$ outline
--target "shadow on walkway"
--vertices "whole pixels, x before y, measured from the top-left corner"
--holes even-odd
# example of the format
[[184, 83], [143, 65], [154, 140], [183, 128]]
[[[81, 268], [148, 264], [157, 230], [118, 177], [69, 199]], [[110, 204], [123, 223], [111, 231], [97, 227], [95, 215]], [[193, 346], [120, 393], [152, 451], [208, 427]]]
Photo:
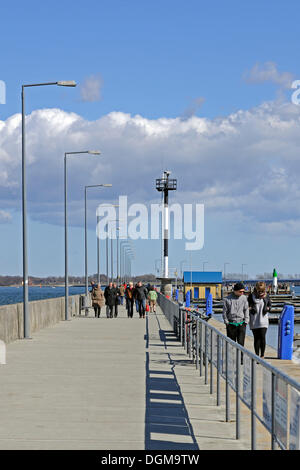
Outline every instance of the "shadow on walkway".
[[[155, 360], [155, 365], [160, 363], [165, 366], [160, 369], [150, 369], [150, 357], [151, 351], [146, 353], [146, 405], [145, 428], [145, 450], [199, 450], [184, 402], [180, 387], [177, 380], [175, 370], [175, 365], [168, 350], [168, 346], [174, 347], [174, 344], [177, 340], [173, 332], [169, 330], [161, 330], [159, 320], [156, 314], [159, 330], [159, 337], [154, 340], [155, 343], [161, 342], [160, 346], [165, 349], [161, 354], [166, 356], [160, 361]], [[152, 344], [149, 344], [149, 338], [148, 319], [147, 317], [146, 330], [146, 344], [151, 350]], [[153, 344], [153, 346], [158, 346], [158, 344]]]

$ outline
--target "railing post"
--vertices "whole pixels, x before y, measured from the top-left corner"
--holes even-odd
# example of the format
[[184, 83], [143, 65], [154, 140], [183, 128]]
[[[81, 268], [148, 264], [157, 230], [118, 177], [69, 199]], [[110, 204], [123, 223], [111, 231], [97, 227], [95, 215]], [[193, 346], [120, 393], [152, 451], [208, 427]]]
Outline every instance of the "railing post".
[[271, 449], [274, 450], [275, 450], [276, 446], [275, 445], [275, 375], [276, 374], [272, 373], [272, 377], [271, 386], [272, 387], [271, 394]]
[[217, 406], [220, 406], [220, 343], [221, 339], [219, 335], [217, 335]]
[[184, 348], [186, 352], [187, 350], [187, 311], [185, 311], [184, 318], [185, 319], [184, 322]]
[[228, 341], [226, 341], [225, 348], [225, 355], [226, 355], [225, 359], [226, 369], [226, 373], [225, 378], [226, 376], [226, 398], [225, 396], [226, 404], [226, 422], [229, 422], [230, 418], [230, 410], [229, 391], [228, 372], [228, 366], [229, 362], [228, 357], [228, 350], [229, 344], [228, 346]]
[[199, 365], [199, 320], [200, 319], [196, 318], [196, 369], [198, 369]]
[[194, 329], [193, 327], [194, 323], [194, 319], [195, 318], [191, 317], [191, 349], [192, 361], [193, 365], [195, 360], [194, 347]]
[[200, 322], [200, 368], [199, 366], [200, 376], [204, 375], [203, 374], [203, 324], [201, 320]]
[[236, 439], [240, 439], [240, 402], [239, 398], [240, 390], [240, 364], [241, 358], [240, 360], [241, 353], [240, 355], [240, 351], [237, 347], [236, 352]]
[[188, 352], [189, 358], [191, 358], [192, 346], [192, 324], [191, 317], [189, 314], [189, 317], [188, 322], [189, 320], [188, 327]]
[[184, 346], [184, 319], [185, 315], [184, 310], [181, 310], [181, 342], [183, 348]]
[[205, 384], [209, 383], [208, 382], [208, 346], [207, 333], [208, 328], [206, 324], [205, 325]]
[[210, 394], [213, 394], [213, 330], [210, 330], [210, 343], [211, 341], [210, 348]]
[[254, 359], [252, 357], [251, 364], [251, 379], [252, 377], [251, 384], [251, 450], [256, 450], [256, 420], [255, 416], [256, 406], [256, 363]]

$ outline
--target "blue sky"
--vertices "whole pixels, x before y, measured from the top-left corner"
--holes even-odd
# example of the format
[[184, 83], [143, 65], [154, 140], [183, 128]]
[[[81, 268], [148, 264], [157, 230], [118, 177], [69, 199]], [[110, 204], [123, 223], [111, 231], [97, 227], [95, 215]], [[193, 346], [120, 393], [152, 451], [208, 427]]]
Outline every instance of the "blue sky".
[[[83, 249], [82, 186], [90, 184], [113, 183], [112, 193], [102, 192], [105, 200], [115, 202], [119, 194], [128, 194], [131, 199], [148, 202], [159, 200], [153, 184], [167, 166], [178, 180], [178, 190], [174, 200], [205, 203], [205, 241], [203, 249], [192, 254], [192, 265], [196, 268], [207, 262], [206, 269], [222, 270], [224, 262], [231, 262], [226, 271], [241, 272], [241, 263], [247, 264], [246, 270], [250, 275], [274, 269], [286, 274], [300, 272], [296, 254], [300, 232], [297, 209], [298, 203], [297, 162], [299, 110], [290, 100], [292, 92], [284, 80], [284, 74], [300, 80], [298, 38], [300, 5], [295, 1], [151, 1], [88, 1], [83, 2], [53, 1], [47, 5], [36, 1], [6, 3], [1, 5], [0, 25], [1, 55], [0, 79], [6, 83], [6, 104], [0, 104], [0, 119], [6, 126], [0, 141], [4, 154], [0, 154], [0, 169], [14, 184], [0, 178], [0, 207], [2, 211], [0, 261], [0, 274], [17, 274], [22, 272], [20, 164], [21, 160], [19, 127], [12, 126], [11, 117], [21, 112], [21, 84], [73, 79], [79, 84], [75, 89], [44, 87], [26, 90], [26, 114], [57, 108], [57, 114], [33, 114], [28, 127], [28, 145], [29, 275], [63, 274], [63, 257], [62, 156], [64, 151], [78, 150], [78, 144], [101, 148], [104, 164], [84, 163], [85, 174], [77, 161], [70, 163], [70, 200], [74, 207], [70, 222], [70, 274], [84, 274]], [[154, 272], [155, 259], [160, 257], [159, 241], [136, 241], [133, 273]], [[94, 214], [99, 201], [94, 193], [91, 197], [89, 222], [90, 272], [96, 272]], [[184, 242], [170, 241], [170, 266], [177, 266], [191, 255], [184, 251]], [[72, 117], [76, 113], [76, 138], [72, 126], [65, 135], [46, 131], [51, 123], [56, 129]], [[160, 137], [172, 130], [168, 138], [153, 139], [153, 130], [140, 136], [141, 124], [136, 115], [144, 119], [142, 126], [159, 126]], [[280, 130], [269, 133], [262, 125], [266, 122], [280, 122]], [[84, 91], [92, 93], [87, 100]], [[120, 113], [110, 118], [112, 112]]]

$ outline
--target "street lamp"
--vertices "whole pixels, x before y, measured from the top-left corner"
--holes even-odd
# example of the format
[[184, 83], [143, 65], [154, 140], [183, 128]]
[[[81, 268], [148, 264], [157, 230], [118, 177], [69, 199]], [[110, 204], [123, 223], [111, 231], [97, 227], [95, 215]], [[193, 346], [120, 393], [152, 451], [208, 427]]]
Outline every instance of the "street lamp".
[[67, 156], [72, 155], [87, 154], [96, 155], [100, 155], [100, 151], [96, 150], [87, 150], [84, 151], [65, 152], [64, 157], [64, 205], [65, 227], [65, 321], [69, 320], [68, 305], [69, 286], [68, 283], [68, 247], [67, 214]]
[[243, 269], [244, 266], [247, 266], [247, 264], [242, 264], [242, 282], [244, 280]]
[[231, 264], [229, 262], [225, 262], [224, 265], [224, 282], [226, 279], [226, 265]]
[[[109, 222], [117, 222], [121, 219], [117, 218], [115, 219], [108, 219], [107, 222], [107, 231], [106, 236], [107, 234], [106, 241], [106, 258], [107, 278], [107, 282], [109, 282], [108, 277], [108, 270], [109, 272], [108, 265], [109, 264], [108, 257], [108, 246], [109, 244], [108, 239], [109, 238], [108, 236]], [[110, 232], [111, 238], [111, 276], [110, 281], [113, 282], [113, 244], [112, 231], [112, 227]], [[111, 206], [115, 207], [119, 207], [118, 203], [114, 205]]]
[[125, 280], [125, 265], [124, 252], [124, 248], [126, 247], [130, 247], [129, 243], [126, 241], [122, 240], [120, 243], [120, 266], [121, 282]]
[[28, 263], [27, 240], [27, 204], [26, 181], [26, 163], [25, 140], [25, 88], [30, 87], [53, 85], [75, 87], [76, 85], [75, 81], [58, 81], [56, 82], [52, 82], [22, 85], [21, 102], [22, 100], [22, 219], [23, 241], [23, 316], [24, 334], [24, 338], [30, 338], [30, 316], [28, 302]]
[[112, 187], [112, 184], [99, 184], [97, 185], [89, 185], [85, 186], [85, 292], [86, 298], [88, 295], [88, 261], [87, 234], [87, 189], [89, 188], [102, 187]]
[[[98, 285], [100, 282], [100, 233], [98, 233], [98, 226], [100, 218], [97, 211], [97, 256], [97, 273]], [[101, 204], [101, 208], [106, 207], [119, 207], [119, 205], [117, 204]], [[107, 283], [108, 281], [108, 242], [107, 243]], [[107, 239], [108, 240], [108, 236]]]
[[[120, 265], [121, 277], [123, 272], [123, 279], [125, 282], [125, 280], [127, 273], [127, 266], [126, 259], [125, 255], [130, 251], [133, 256], [131, 245], [126, 241], [121, 241], [120, 244], [120, 261], [121, 267]], [[123, 249], [123, 254], [122, 252]]]
[[159, 268], [157, 268], [157, 262], [161, 262], [161, 259], [155, 259], [155, 274], [156, 278], [158, 273], [159, 275]]
[[181, 278], [183, 278], [183, 267], [182, 269], [183, 264], [187, 263], [187, 260], [181, 260], [180, 263], [180, 268]]
[[134, 257], [134, 255], [131, 248], [125, 247], [124, 253], [125, 257], [125, 263], [126, 277], [131, 277], [131, 261]]

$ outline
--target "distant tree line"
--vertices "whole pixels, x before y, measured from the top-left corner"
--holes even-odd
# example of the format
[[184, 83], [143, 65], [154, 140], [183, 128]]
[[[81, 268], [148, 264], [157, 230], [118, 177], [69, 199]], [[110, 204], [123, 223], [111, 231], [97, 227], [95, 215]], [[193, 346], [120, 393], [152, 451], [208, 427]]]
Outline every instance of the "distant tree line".
[[[273, 272], [265, 272], [264, 274], [260, 274], [256, 275], [256, 279], [263, 280], [269, 279], [269, 280], [273, 278]], [[283, 278], [285, 278], [284, 274], [280, 273], [277, 273], [277, 275], [278, 279]], [[287, 276], [290, 277], [290, 275]]]
[[249, 279], [249, 276], [245, 273], [226, 273], [226, 275], [224, 279], [236, 279], [241, 280], [241, 279], [245, 280]]
[[[29, 285], [43, 285], [41, 286], [63, 285], [65, 281], [65, 276], [55, 276], [41, 277], [29, 276]], [[21, 276], [0, 276], [0, 286], [9, 286], [22, 285], [23, 277]], [[150, 283], [155, 281], [156, 277], [152, 274], [145, 274], [137, 276], [133, 276], [129, 279], [135, 282], [142, 281], [146, 283]], [[69, 276], [69, 284], [85, 284], [85, 276]], [[100, 278], [101, 284], [107, 284], [108, 282], [107, 276], [101, 273]], [[89, 275], [89, 283], [93, 282], [97, 282], [97, 274]]]

